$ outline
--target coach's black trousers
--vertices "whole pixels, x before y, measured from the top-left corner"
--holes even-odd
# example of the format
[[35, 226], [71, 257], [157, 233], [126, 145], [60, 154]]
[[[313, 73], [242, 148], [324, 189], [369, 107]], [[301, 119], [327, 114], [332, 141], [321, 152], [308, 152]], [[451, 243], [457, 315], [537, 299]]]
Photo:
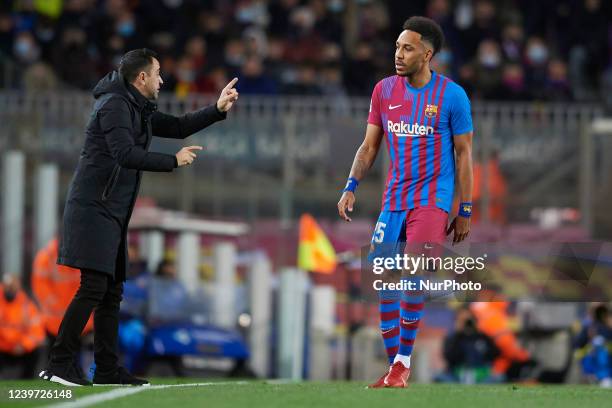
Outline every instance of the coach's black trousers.
[[96, 365], [96, 373], [103, 376], [113, 374], [118, 366], [118, 341], [119, 309], [123, 291], [123, 282], [114, 281], [112, 277], [105, 273], [88, 269], [82, 269], [80, 286], [68, 308], [60, 325], [58, 335], [50, 353], [49, 364], [50, 369], [59, 373], [69, 369], [75, 358], [80, 346], [80, 336], [93, 310], [94, 313], [94, 357]]

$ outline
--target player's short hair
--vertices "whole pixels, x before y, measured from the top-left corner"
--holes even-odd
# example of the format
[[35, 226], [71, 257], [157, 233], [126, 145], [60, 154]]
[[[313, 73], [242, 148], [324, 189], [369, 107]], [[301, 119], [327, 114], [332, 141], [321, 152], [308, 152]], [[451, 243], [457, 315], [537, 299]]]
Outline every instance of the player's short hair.
[[119, 66], [119, 72], [125, 79], [129, 83], [133, 82], [140, 72], [145, 71], [149, 72], [150, 66], [153, 62], [153, 58], [158, 58], [155, 52], [146, 48], [140, 48], [142, 49], [137, 49], [126, 52], [121, 58]]
[[413, 31], [421, 35], [423, 40], [432, 44], [434, 48], [433, 51], [434, 55], [440, 50], [444, 42], [444, 35], [440, 25], [433, 20], [422, 16], [413, 16], [406, 20], [403, 25], [403, 30], [408, 30]]

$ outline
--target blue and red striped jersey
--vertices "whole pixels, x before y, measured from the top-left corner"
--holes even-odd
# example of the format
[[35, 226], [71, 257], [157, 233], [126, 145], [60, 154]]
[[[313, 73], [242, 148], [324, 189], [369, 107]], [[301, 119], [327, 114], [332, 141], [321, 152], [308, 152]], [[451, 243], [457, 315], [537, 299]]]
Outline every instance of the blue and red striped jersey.
[[453, 137], [473, 131], [470, 102], [463, 88], [445, 76], [432, 72], [432, 77], [428, 84], [418, 89], [411, 86], [406, 79], [397, 75], [385, 78], [377, 83], [373, 91], [368, 122], [383, 129], [390, 158], [390, 163], [382, 203], [382, 211], [399, 211], [433, 204], [449, 213], [453, 199], [455, 176], [455, 166]]

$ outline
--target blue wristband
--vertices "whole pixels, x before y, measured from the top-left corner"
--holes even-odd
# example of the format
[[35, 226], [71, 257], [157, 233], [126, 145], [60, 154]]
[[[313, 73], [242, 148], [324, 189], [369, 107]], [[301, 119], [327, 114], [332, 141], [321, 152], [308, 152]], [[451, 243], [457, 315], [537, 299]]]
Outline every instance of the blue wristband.
[[347, 183], [344, 189], [343, 188], [343, 192], [354, 192], [356, 189], [359, 183], [359, 182], [356, 178], [352, 177], [349, 177], [347, 181]]
[[458, 215], [466, 218], [470, 218], [472, 214], [472, 203], [470, 202], [461, 202], [459, 206], [459, 210]]

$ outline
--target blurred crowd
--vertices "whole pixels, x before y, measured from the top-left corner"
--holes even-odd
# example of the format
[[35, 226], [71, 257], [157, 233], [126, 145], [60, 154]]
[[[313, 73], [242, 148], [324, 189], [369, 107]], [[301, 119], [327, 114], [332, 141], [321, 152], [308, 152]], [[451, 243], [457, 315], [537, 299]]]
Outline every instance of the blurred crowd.
[[5, 69], [5, 86], [39, 90], [69, 87], [88, 89], [106, 72], [116, 65], [125, 50], [146, 46], [159, 52], [165, 82], [163, 89], [180, 97], [192, 93], [217, 93], [230, 77], [240, 76], [239, 90], [242, 94], [337, 95], [369, 95], [376, 81], [393, 73], [394, 43], [404, 20], [412, 15], [427, 15], [440, 23], [446, 35], [446, 45], [435, 59], [434, 68], [464, 85], [473, 99], [530, 100], [601, 100], [612, 86], [611, 46], [612, 42], [612, 2], [599, 0], [294, 0], [14, 0], [1, 2], [0, 11], [0, 60]]

